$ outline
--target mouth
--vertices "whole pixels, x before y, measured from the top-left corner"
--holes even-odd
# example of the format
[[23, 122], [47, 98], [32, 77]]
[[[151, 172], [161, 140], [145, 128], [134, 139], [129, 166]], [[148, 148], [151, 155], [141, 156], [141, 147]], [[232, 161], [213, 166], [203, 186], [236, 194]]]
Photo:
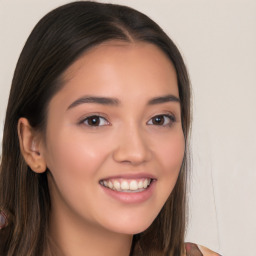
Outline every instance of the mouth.
[[99, 183], [104, 187], [114, 191], [129, 193], [137, 193], [142, 192], [148, 189], [154, 180], [154, 179], [144, 177], [146, 178], [132, 179], [128, 179], [120, 178], [116, 179], [112, 178], [113, 179], [108, 179], [100, 180]]

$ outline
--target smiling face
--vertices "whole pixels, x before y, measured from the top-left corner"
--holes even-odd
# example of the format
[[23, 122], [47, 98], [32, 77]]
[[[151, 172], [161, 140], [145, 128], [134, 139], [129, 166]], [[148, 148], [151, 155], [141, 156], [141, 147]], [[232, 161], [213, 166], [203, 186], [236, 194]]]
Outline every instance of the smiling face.
[[182, 129], [178, 87], [175, 69], [164, 53], [155, 46], [147, 43], [127, 43], [115, 41], [97, 46], [85, 54], [71, 66], [63, 75], [65, 83], [63, 87], [52, 99], [49, 105], [45, 144], [42, 150], [42, 154], [50, 171], [48, 177], [52, 206], [52, 215], [66, 223], [75, 222], [82, 226], [88, 226], [124, 234], [133, 234], [141, 232], [148, 228], [160, 211], [174, 187], [177, 179], [183, 158], [184, 150], [184, 137]]

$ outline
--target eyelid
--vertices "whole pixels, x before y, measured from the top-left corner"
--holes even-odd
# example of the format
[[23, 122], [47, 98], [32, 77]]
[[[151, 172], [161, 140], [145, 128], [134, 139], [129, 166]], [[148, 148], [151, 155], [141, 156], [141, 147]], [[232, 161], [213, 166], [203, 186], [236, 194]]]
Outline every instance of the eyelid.
[[[84, 125], [88, 127], [96, 128], [98, 127], [111, 125], [111, 123], [107, 120], [110, 118], [106, 117], [105, 116], [105, 115], [101, 113], [91, 113], [84, 116], [82, 117], [78, 123], [82, 125]], [[149, 125], [151, 125], [163, 127], [170, 126], [177, 121], [176, 118], [176, 116], [172, 113], [160, 113], [162, 114], [157, 114], [153, 116], [149, 119], [146, 124]], [[88, 121], [89, 118], [92, 118], [95, 117], [105, 120], [103, 121], [106, 123], [98, 125], [93, 125], [87, 124], [84, 122]], [[160, 124], [154, 124], [152, 121], [153, 118], [157, 118], [155, 117], [162, 117], [167, 118], [169, 119], [168, 123]]]
[[[107, 116], [106, 118], [103, 114], [97, 113], [91, 113], [85, 116], [80, 119], [79, 124], [84, 125], [88, 127], [92, 127], [94, 128], [104, 126], [110, 125], [110, 121], [109, 123]], [[84, 123], [90, 119], [88, 118], [94, 118], [92, 117], [96, 117], [100, 119], [104, 119], [105, 120], [105, 124], [97, 125], [91, 125]]]
[[[155, 115], [152, 117], [150, 119], [147, 123], [148, 125], [161, 126], [159, 127], [171, 126], [175, 121], [176, 123], [176, 118], [174, 114], [167, 113], [169, 114], [159, 114]], [[166, 124], [162, 124], [158, 125], [157, 124], [153, 124], [152, 119], [157, 117], [162, 117], [170, 119], [168, 120], [170, 121]]]

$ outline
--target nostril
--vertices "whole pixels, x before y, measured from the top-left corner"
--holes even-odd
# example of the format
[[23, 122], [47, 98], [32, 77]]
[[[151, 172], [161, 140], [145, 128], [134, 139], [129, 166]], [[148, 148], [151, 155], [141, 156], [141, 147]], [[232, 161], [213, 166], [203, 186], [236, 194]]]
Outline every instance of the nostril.
[[149, 160], [151, 157], [151, 153], [149, 149], [146, 145], [140, 144], [140, 146], [137, 142], [137, 144], [131, 142], [130, 144], [129, 142], [127, 143], [122, 145], [117, 148], [113, 153], [113, 159], [117, 162], [125, 164], [129, 164], [136, 165], [149, 161]]

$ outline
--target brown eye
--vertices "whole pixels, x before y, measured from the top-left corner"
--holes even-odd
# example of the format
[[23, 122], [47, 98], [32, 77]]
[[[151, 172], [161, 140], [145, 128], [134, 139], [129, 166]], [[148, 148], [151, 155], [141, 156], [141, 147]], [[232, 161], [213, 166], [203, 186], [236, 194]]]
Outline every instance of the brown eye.
[[164, 116], [157, 116], [153, 118], [152, 119], [152, 123], [155, 125], [163, 125], [165, 121], [165, 120]]
[[107, 125], [109, 124], [107, 120], [104, 118], [99, 116], [93, 115], [95, 116], [90, 116], [85, 119], [84, 119], [83, 123], [86, 125], [91, 126], [102, 126]]
[[157, 115], [150, 119], [148, 123], [146, 124], [153, 125], [162, 126], [171, 125], [174, 121], [175, 123], [175, 117], [171, 115]]

